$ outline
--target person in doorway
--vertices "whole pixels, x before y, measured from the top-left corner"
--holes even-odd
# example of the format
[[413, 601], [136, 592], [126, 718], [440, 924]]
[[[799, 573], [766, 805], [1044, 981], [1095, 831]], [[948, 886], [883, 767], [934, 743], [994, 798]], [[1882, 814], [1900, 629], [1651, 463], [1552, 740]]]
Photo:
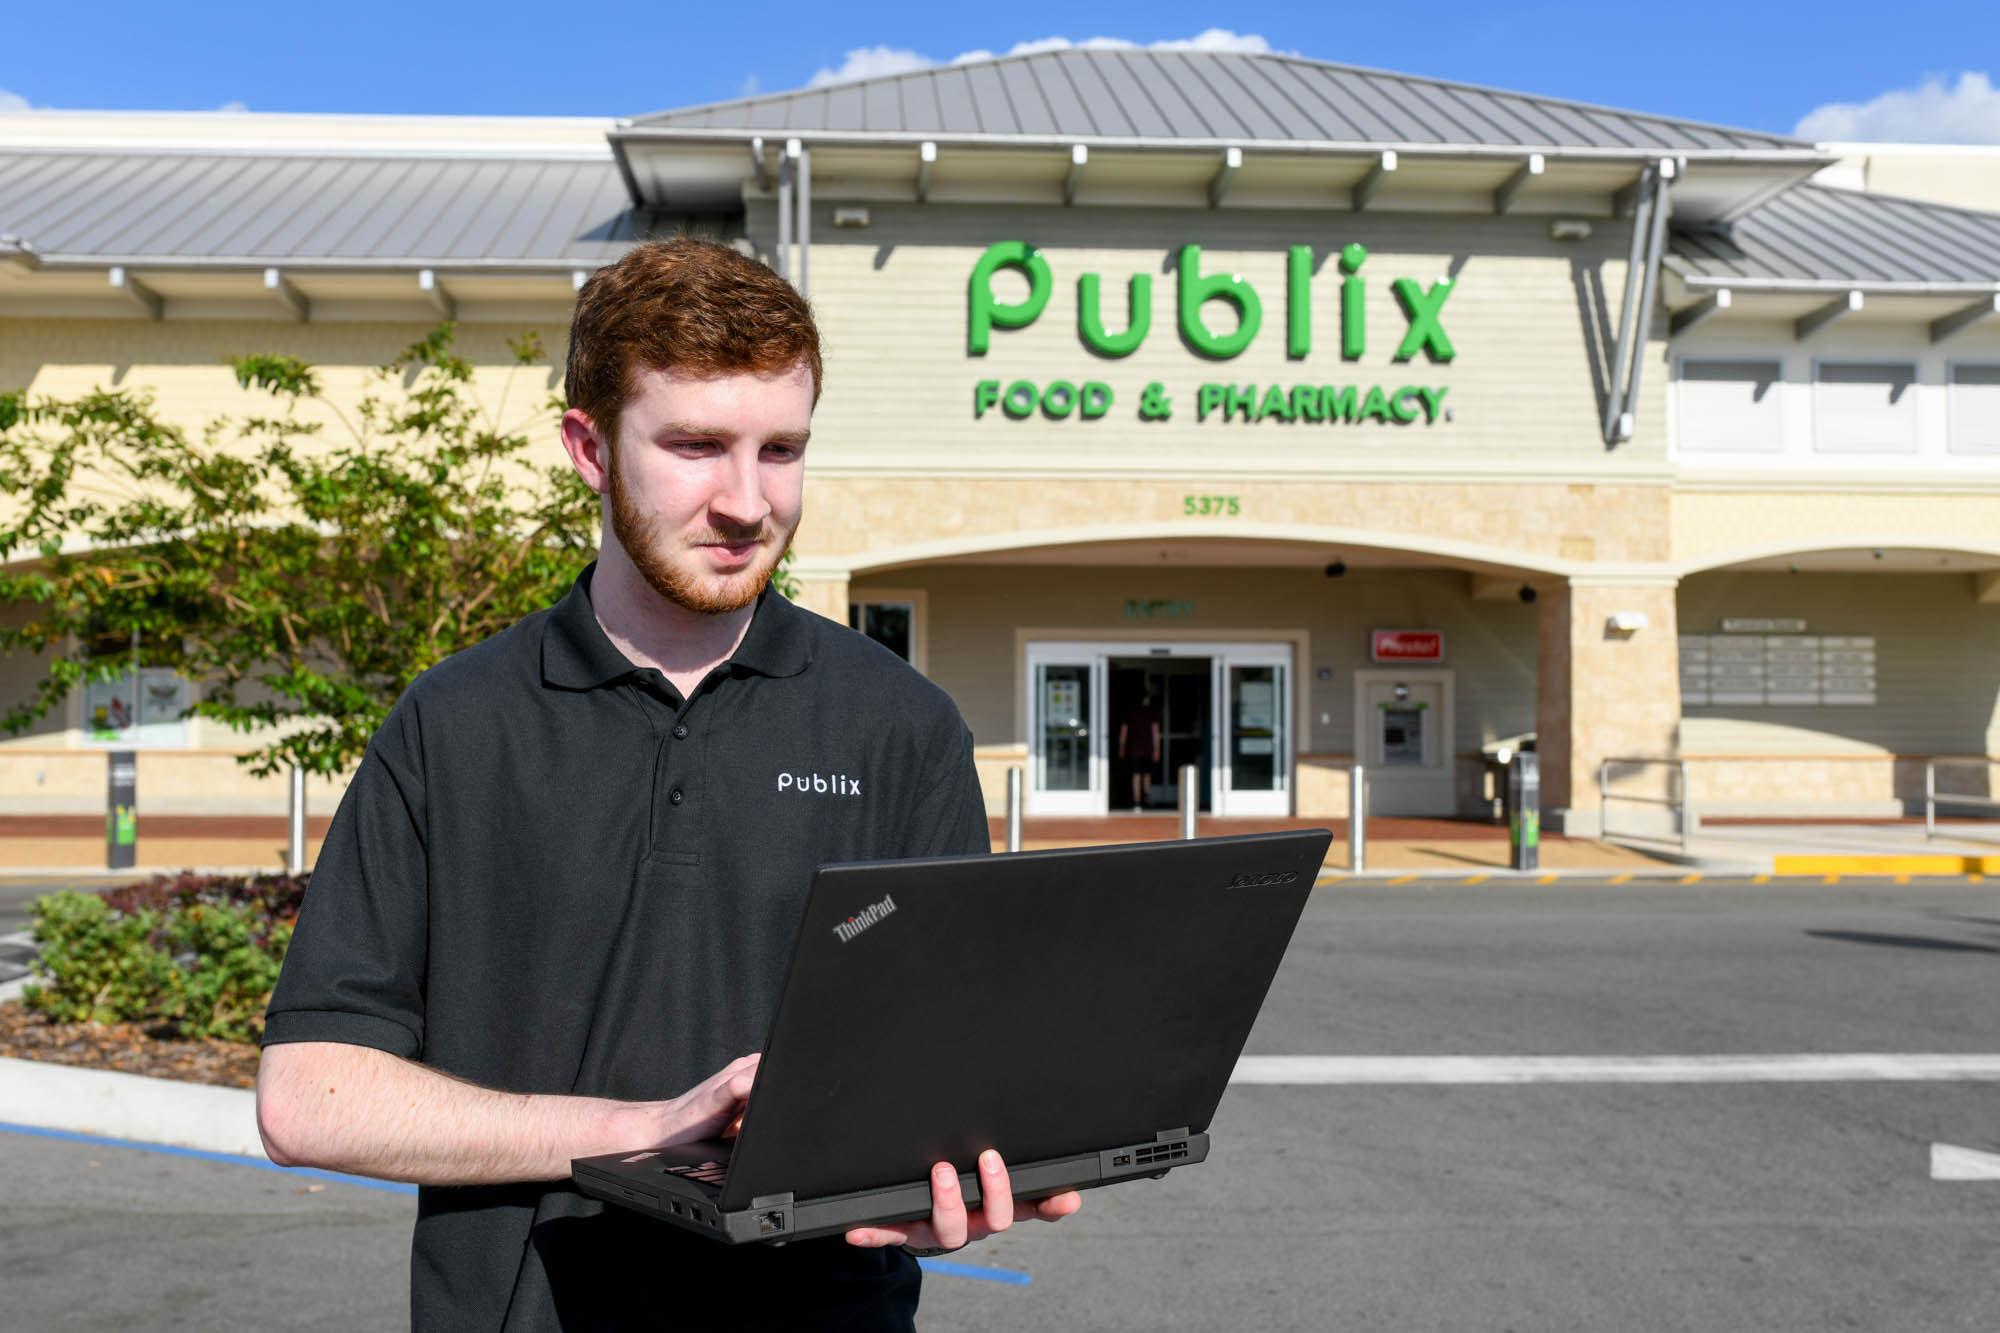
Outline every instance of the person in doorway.
[[768, 268], [726, 247], [686, 239], [640, 246], [582, 287], [571, 331], [561, 440], [579, 476], [603, 497], [601, 553], [560, 602], [428, 671], [405, 692], [372, 742], [328, 834], [268, 1015], [256, 1107], [271, 1158], [420, 1184], [412, 1260], [412, 1324], [417, 1328], [538, 1330], [642, 1327], [911, 1329], [921, 1280], [912, 1252], [950, 1250], [1030, 1215], [1053, 1220], [1077, 1209], [1075, 1193], [1017, 1202], [997, 1153], [979, 1156], [982, 1208], [966, 1209], [952, 1164], [938, 1164], [929, 1220], [774, 1248], [724, 1246], [583, 1196], [567, 1182], [572, 1158], [713, 1137], [740, 1118], [812, 869], [825, 862], [987, 851], [989, 834], [966, 726], [945, 693], [863, 635], [794, 607], [766, 586], [801, 518], [804, 458], [822, 374], [818, 335], [805, 299]]
[[1126, 711], [1120, 723], [1117, 738], [1117, 752], [1130, 773], [1132, 808], [1141, 811], [1148, 803], [1153, 771], [1161, 757], [1162, 729], [1161, 712], [1149, 687], [1141, 700]]

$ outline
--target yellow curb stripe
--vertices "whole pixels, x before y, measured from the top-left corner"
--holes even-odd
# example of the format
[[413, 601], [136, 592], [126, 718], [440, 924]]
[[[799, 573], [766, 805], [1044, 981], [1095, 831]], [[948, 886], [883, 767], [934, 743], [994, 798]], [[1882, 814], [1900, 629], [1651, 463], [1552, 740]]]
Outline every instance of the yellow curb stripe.
[[1770, 874], [1764, 874], [1760, 873], [1752, 876], [1751, 883], [1760, 885], [1768, 883], [1772, 877]]
[[1474, 885], [1482, 883], [1491, 878], [1489, 874], [1482, 873], [1470, 876], [1461, 881], [1465, 885]]
[[1684, 885], [1696, 883], [1700, 881], [1702, 877], [1701, 873], [1691, 873], [1680, 878], [1679, 883]]
[[1536, 882], [1539, 884], [1548, 884], [1556, 881], [1560, 877], [1552, 873], [1540, 876]]
[[1629, 873], [1622, 874], [1610, 877], [1606, 882], [1613, 885], [1621, 885], [1630, 881], [1633, 876]]
[[1963, 874], [2000, 871], [2000, 856], [1980, 854], [1911, 853], [1907, 854], [1781, 854], [1774, 857], [1774, 872], [1781, 875], [1887, 875], [1900, 873], [1919, 874]]
[[1401, 875], [1403, 876], [1393, 877], [1385, 882], [1389, 885], [1399, 885], [1408, 883], [1419, 877], [1414, 874]]

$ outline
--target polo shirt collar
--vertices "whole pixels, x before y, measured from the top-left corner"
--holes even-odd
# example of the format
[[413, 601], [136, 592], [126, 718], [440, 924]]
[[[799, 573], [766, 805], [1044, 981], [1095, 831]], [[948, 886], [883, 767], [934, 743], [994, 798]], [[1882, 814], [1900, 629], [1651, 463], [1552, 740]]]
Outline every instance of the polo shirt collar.
[[[568, 594], [553, 608], [544, 628], [542, 646], [542, 672], [545, 683], [565, 688], [588, 689], [616, 680], [638, 669], [608, 638], [595, 616], [588, 592], [595, 568], [594, 561], [581, 572]], [[810, 662], [811, 614], [796, 607], [768, 585], [759, 597], [748, 632], [730, 660], [732, 664], [766, 676], [782, 677], [800, 674]]]

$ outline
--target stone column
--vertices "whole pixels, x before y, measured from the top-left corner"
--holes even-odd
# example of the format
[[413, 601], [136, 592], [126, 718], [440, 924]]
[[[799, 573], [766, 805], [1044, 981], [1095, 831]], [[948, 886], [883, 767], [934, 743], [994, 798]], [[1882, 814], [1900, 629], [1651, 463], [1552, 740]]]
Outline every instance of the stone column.
[[848, 625], [849, 597], [849, 575], [844, 571], [807, 570], [801, 562], [791, 571], [799, 587], [795, 603], [843, 626]]
[[[1602, 759], [1618, 757], [1668, 758], [1678, 756], [1680, 711], [1676, 585], [1673, 580], [1583, 579], [1541, 586], [1538, 604], [1537, 740], [1545, 827], [1590, 837], [1599, 830], [1598, 772]], [[1660, 796], [1669, 790], [1664, 770], [1619, 782], [1620, 788]], [[1644, 617], [1644, 627], [1619, 629], [1613, 621], [1622, 615], [1629, 622], [1634, 614]]]

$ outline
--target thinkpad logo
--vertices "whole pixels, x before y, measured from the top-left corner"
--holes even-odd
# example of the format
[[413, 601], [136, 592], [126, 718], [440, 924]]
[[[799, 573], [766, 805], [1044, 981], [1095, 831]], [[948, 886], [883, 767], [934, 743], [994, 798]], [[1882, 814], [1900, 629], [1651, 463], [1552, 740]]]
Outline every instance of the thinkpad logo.
[[858, 913], [835, 925], [833, 931], [842, 943], [846, 943], [897, 910], [892, 897], [886, 894], [884, 899], [868, 906]]
[[1296, 870], [1258, 874], [1237, 874], [1224, 887], [1234, 889], [1264, 887], [1294, 883], [1298, 877]]

